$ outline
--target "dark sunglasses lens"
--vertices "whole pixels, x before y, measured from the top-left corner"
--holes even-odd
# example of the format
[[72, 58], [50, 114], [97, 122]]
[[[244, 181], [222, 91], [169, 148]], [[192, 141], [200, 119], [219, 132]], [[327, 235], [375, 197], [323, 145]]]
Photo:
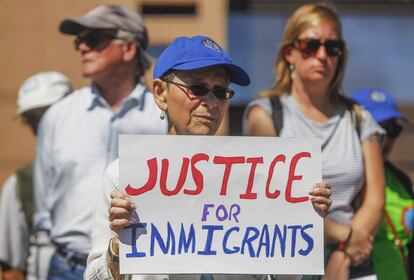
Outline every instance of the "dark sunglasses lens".
[[309, 39], [311, 40], [307, 40], [304, 50], [305, 52], [309, 54], [313, 54], [317, 52], [321, 44], [319, 40], [313, 39]]
[[78, 36], [75, 40], [75, 47], [78, 48], [81, 43], [85, 43], [88, 46], [93, 49], [97, 47], [100, 44], [104, 42], [108, 42], [112, 39], [116, 37], [110, 34], [106, 34], [99, 31], [93, 31], [83, 36]]
[[233, 97], [234, 93], [232, 90], [222, 87], [214, 87], [212, 90], [213, 94], [218, 98], [223, 99], [229, 99]]
[[206, 87], [202, 85], [193, 85], [189, 86], [190, 91], [196, 96], [202, 96], [206, 95], [209, 91], [210, 90]]
[[91, 32], [83, 36], [78, 36], [75, 41], [76, 48], [77, 46], [78, 48], [81, 43], [85, 43], [87, 45], [91, 48], [95, 48], [99, 41], [99, 34], [95, 32]]
[[92, 48], [94, 48], [98, 45], [102, 38], [99, 33], [97, 33], [91, 32], [85, 39], [85, 43]]
[[327, 54], [330, 56], [341, 56], [344, 50], [344, 42], [340, 40], [329, 40], [325, 42], [325, 46]]
[[[224, 99], [228, 99], [234, 96], [234, 91], [230, 90], [230, 89], [218, 86], [215, 86], [211, 91], [217, 98]], [[194, 96], [205, 96], [210, 90], [209, 88], [203, 85], [192, 85], [188, 87], [188, 88]]]

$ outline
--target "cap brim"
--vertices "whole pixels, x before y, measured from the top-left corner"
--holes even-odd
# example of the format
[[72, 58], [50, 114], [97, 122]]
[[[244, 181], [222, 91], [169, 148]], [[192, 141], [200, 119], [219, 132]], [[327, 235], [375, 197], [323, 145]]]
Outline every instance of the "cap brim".
[[199, 69], [207, 67], [221, 65], [227, 68], [230, 74], [231, 83], [237, 84], [242, 86], [246, 86], [250, 84], [250, 78], [248, 74], [240, 67], [234, 64], [230, 63], [223, 63], [223, 61], [211, 60], [198, 60], [196, 61], [183, 63], [173, 67], [172, 69], [179, 70], [192, 70]]
[[18, 109], [15, 114], [15, 117], [20, 117], [25, 113], [32, 110], [45, 107], [51, 106], [51, 104], [47, 104], [39, 103], [41, 104], [37, 104], [30, 106], [28, 106], [22, 109]]
[[79, 34], [82, 30], [86, 28], [97, 29], [113, 29], [113, 26], [109, 25], [107, 25], [101, 22], [97, 22], [84, 17], [79, 17], [81, 18], [74, 18], [66, 19], [62, 21], [59, 27], [60, 32], [71, 35], [75, 35]]
[[393, 111], [391, 112], [383, 112], [382, 111], [381, 116], [374, 117], [377, 121], [379, 123], [392, 119], [397, 119], [401, 120], [405, 122], [409, 122], [409, 120], [403, 115], [398, 112]]
[[409, 122], [408, 117], [407, 119], [404, 115], [400, 114], [399, 113], [398, 119], [399, 119], [405, 122]]

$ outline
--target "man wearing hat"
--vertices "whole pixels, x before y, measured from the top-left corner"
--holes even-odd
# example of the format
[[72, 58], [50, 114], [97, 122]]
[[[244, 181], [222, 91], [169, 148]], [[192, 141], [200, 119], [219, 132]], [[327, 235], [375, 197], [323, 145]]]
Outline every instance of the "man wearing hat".
[[386, 180], [386, 200], [384, 218], [377, 232], [374, 242], [373, 257], [374, 265], [378, 279], [414, 279], [413, 268], [414, 270], [413, 256], [414, 252], [413, 241], [414, 217], [414, 195], [410, 178], [401, 170], [392, 164], [388, 159], [396, 140], [402, 131], [402, 122], [408, 122], [407, 118], [399, 112], [391, 95], [382, 89], [372, 88], [367, 88], [353, 93], [352, 98], [363, 106], [368, 110], [379, 125], [385, 130], [387, 138], [383, 147], [384, 165]]
[[[0, 262], [3, 272], [4, 279], [23, 279], [26, 273], [26, 279], [46, 279], [47, 268], [49, 263], [45, 259], [50, 259], [53, 249], [46, 235], [41, 232], [34, 233], [32, 222], [33, 208], [33, 162], [19, 169], [7, 179], [3, 187], [2, 192], [0, 206]], [[69, 79], [60, 73], [51, 71], [37, 73], [26, 80], [20, 88], [18, 94], [17, 105], [18, 109], [16, 115], [22, 119], [26, 125], [30, 127], [35, 136], [36, 135], [38, 124], [47, 109], [72, 91]]]
[[48, 112], [40, 126], [35, 169], [35, 180], [36, 202], [35, 224], [37, 228], [50, 231], [50, 236], [56, 247], [56, 253], [51, 260], [48, 279], [82, 279], [87, 256], [91, 248], [91, 235], [97, 188], [106, 167], [118, 155], [118, 134], [164, 134], [167, 128], [166, 121], [159, 118], [160, 112], [147, 88], [141, 84], [142, 75], [148, 64], [148, 59], [145, 53], [148, 43], [147, 30], [140, 15], [120, 5], [100, 5], [80, 17], [65, 19], [60, 23], [60, 32], [75, 36], [74, 44], [81, 57], [81, 68], [84, 77], [91, 79], [91, 85], [80, 89]]

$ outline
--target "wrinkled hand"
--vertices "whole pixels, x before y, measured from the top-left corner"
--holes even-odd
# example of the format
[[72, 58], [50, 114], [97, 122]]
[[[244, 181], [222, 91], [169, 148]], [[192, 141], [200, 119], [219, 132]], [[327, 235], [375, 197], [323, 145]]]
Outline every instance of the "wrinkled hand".
[[310, 198], [314, 208], [318, 213], [321, 217], [326, 217], [329, 212], [329, 209], [332, 203], [331, 198], [330, 200], [331, 192], [331, 187], [328, 183], [324, 182], [320, 182], [320, 183], [315, 184], [311, 190], [309, 192]]
[[119, 191], [112, 191], [110, 195], [111, 197], [111, 205], [109, 209], [108, 208], [109, 216], [110, 227], [117, 235], [125, 227], [133, 223], [134, 222], [133, 213], [135, 212], [136, 206], [128, 195], [123, 193]]
[[351, 258], [352, 265], [355, 266], [359, 265], [369, 256], [371, 252], [373, 247], [372, 242], [373, 244], [373, 236], [369, 232], [352, 227], [352, 232], [350, 238], [345, 247], [345, 251], [347, 255]]

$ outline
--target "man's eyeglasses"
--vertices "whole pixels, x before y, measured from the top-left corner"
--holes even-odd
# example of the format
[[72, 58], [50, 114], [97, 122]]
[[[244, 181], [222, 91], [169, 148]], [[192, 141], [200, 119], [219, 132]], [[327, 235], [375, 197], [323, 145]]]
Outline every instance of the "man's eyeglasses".
[[75, 48], [77, 50], [78, 50], [81, 43], [85, 43], [89, 48], [94, 49], [103, 48], [107, 46], [111, 40], [117, 38], [115, 32], [105, 32], [99, 30], [95, 30], [91, 31], [85, 35], [82, 36], [78, 34], [74, 42]]
[[188, 85], [183, 84], [171, 81], [164, 80], [164, 82], [172, 84], [177, 86], [186, 88], [189, 94], [195, 96], [199, 97], [204, 96], [209, 92], [211, 91], [217, 98], [222, 99], [229, 99], [233, 97], [235, 93], [234, 91], [229, 88], [227, 88], [219, 86], [215, 86], [211, 89], [203, 85], [198, 84]]
[[380, 123], [380, 126], [386, 131], [387, 137], [391, 139], [395, 139], [399, 136], [402, 131], [403, 127], [398, 123], [396, 119], [391, 119]]
[[292, 44], [294, 48], [298, 49], [298, 50], [307, 55], [314, 56], [322, 45], [323, 46], [325, 47], [326, 53], [329, 56], [337, 56], [337, 57], [341, 56], [344, 52], [345, 47], [345, 43], [344, 41], [339, 39], [333, 40], [326, 40], [325, 42], [321, 42], [321, 41], [317, 39], [313, 39], [309, 38], [311, 39], [298, 39], [294, 40]]

